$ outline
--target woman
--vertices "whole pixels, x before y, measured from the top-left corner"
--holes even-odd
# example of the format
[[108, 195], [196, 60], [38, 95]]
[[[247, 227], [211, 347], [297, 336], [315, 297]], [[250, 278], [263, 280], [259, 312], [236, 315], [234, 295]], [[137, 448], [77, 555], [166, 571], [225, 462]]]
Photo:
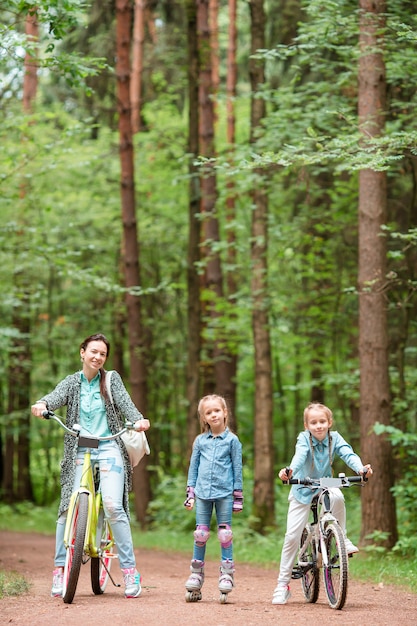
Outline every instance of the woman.
[[[125, 419], [134, 422], [136, 431], [149, 430], [150, 424], [135, 407], [118, 373], [114, 372], [111, 378], [111, 391], [115, 408], [106, 394], [104, 364], [110, 353], [110, 345], [106, 337], [100, 333], [89, 336], [81, 343], [80, 351], [82, 370], [68, 376], [58, 384], [52, 392], [44, 396], [31, 407], [32, 414], [40, 418], [46, 409], [53, 411], [63, 406], [67, 407], [66, 425], [71, 428], [75, 422], [81, 424], [81, 434], [105, 437], [116, 433], [123, 427]], [[136, 568], [129, 518], [128, 494], [132, 486], [132, 468], [123, 442], [119, 439], [100, 442], [98, 449], [92, 450], [92, 462], [100, 467], [100, 483], [105, 513], [111, 525], [118, 550], [119, 560], [125, 584], [125, 598], [138, 598], [141, 593], [141, 578]], [[78, 448], [76, 437], [64, 436], [64, 455], [61, 465], [61, 499], [58, 514], [56, 534], [56, 547], [51, 595], [56, 598], [62, 596], [65, 559], [64, 533], [67, 512], [71, 495], [80, 482], [84, 452], [85, 448]]]

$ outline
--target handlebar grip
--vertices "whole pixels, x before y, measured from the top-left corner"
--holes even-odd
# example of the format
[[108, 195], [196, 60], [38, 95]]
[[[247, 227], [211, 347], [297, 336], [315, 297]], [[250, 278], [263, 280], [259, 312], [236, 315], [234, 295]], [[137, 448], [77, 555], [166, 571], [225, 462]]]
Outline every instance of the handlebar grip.
[[46, 410], [42, 412], [42, 417], [45, 419], [49, 419], [53, 414], [54, 413], [48, 410]]

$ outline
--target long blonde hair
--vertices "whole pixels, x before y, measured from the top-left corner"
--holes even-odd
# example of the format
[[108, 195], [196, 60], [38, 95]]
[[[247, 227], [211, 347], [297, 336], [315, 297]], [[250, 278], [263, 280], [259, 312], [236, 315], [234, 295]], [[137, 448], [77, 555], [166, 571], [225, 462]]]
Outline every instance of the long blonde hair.
[[210, 428], [208, 424], [204, 419], [203, 409], [205, 402], [212, 400], [218, 400], [221, 405], [225, 415], [224, 423], [225, 429], [228, 424], [228, 411], [227, 404], [225, 400], [222, 396], [215, 394], [210, 394], [201, 398], [199, 402], [197, 410], [200, 422], [201, 433], [208, 432]]
[[[328, 435], [329, 441], [329, 461], [331, 469], [333, 476], [332, 457], [332, 436], [330, 432], [331, 427], [333, 420], [333, 414], [330, 408], [323, 404], [314, 402], [308, 404], [304, 411], [304, 424], [307, 430], [308, 420], [308, 416], [311, 409], [315, 409], [320, 411], [326, 416], [329, 423]], [[312, 435], [309, 430], [309, 441], [312, 458], [312, 465], [311, 469], [314, 470], [314, 448], [312, 440]]]

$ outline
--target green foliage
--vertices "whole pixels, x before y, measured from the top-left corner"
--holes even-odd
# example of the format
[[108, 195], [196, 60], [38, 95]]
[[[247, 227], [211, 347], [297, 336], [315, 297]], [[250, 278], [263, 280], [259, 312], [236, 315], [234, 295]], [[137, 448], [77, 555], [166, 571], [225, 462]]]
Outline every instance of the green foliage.
[[395, 472], [396, 480], [393, 490], [397, 503], [397, 513], [400, 532], [400, 538], [392, 550], [404, 556], [417, 555], [417, 520], [415, 514], [415, 504], [417, 497], [417, 434], [403, 432], [396, 427], [376, 423], [374, 427], [375, 434], [382, 436], [386, 435], [392, 444], [395, 462], [395, 466], [399, 468], [400, 472]]
[[[236, 416], [247, 468], [253, 467], [254, 413], [253, 338], [251, 332], [251, 191], [261, 186], [267, 191], [269, 216], [268, 284], [274, 384], [274, 439], [277, 467], [291, 459], [297, 432], [302, 428], [302, 410], [317, 388], [334, 411], [337, 428], [356, 446], [359, 378], [357, 355], [357, 237], [358, 169], [366, 166], [388, 171], [389, 222], [383, 232], [390, 246], [386, 294], [391, 344], [390, 367], [395, 426], [416, 432], [416, 320], [414, 163], [416, 139], [415, 46], [415, 17], [406, 1], [389, 4], [386, 55], [390, 99], [384, 136], [362, 147], [357, 127], [357, 0], [330, 1], [312, 0], [302, 3], [303, 14], [290, 44], [263, 51], [269, 80], [263, 93], [269, 111], [256, 144], [248, 146], [250, 110], [247, 70], [249, 43], [247, 3], [239, 3], [239, 88], [236, 100], [236, 145], [232, 156], [226, 141], [227, 113], [223, 81], [217, 103], [216, 151], [217, 205], [222, 238], [214, 250], [220, 254], [225, 280], [229, 271], [237, 285], [236, 293], [215, 300], [218, 317], [204, 328], [204, 340], [219, 338], [239, 357]], [[7, 376], [13, 342], [20, 337], [12, 318], [22, 296], [16, 276], [23, 276], [29, 300], [31, 353], [24, 359], [31, 372], [31, 395], [34, 400], [79, 366], [78, 347], [81, 338], [100, 329], [123, 343], [125, 378], [128, 382], [127, 347], [119, 273], [121, 235], [119, 162], [114, 77], [104, 63], [114, 62], [113, 4], [109, 2], [30, 2], [7, 0], [2, 6], [0, 70], [2, 82], [0, 117], [0, 283], [2, 287], [0, 342], [0, 409], [2, 434], [17, 433], [23, 417], [8, 413], [9, 386]], [[156, 536], [166, 514], [173, 532], [189, 532], [192, 516], [184, 514], [180, 496], [174, 513], [168, 494], [182, 492], [176, 475], [186, 465], [187, 251], [189, 198], [184, 14], [179, 3], [163, 4], [156, 46], [147, 38], [142, 132], [134, 137], [141, 283], [132, 290], [141, 298], [149, 356], [147, 381], [149, 416], [152, 422], [152, 475], [157, 494], [151, 506]], [[37, 503], [49, 503], [57, 496], [62, 435], [35, 419], [31, 429], [31, 470]], [[23, 115], [20, 99], [25, 45], [23, 16], [34, 5], [40, 8], [42, 60], [37, 103], [32, 116]], [[416, 528], [407, 516], [414, 492], [411, 447], [400, 442], [399, 477], [396, 493], [401, 523], [407, 531]], [[245, 512], [235, 520], [242, 546], [268, 546], [261, 537], [247, 535], [251, 484], [249, 476]], [[227, 51], [225, 5], [220, 15], [220, 50]], [[225, 206], [232, 192], [236, 211], [231, 222], [226, 217]], [[271, 32], [281, 15], [271, 10], [269, 18]], [[91, 98], [77, 88], [85, 84], [96, 91]], [[237, 257], [232, 265], [227, 253], [232, 245]], [[284, 507], [277, 492], [279, 516]], [[204, 272], [207, 259], [202, 259], [198, 269]], [[230, 232], [236, 237], [232, 244], [226, 238]], [[255, 169], [264, 165], [263, 176]]]

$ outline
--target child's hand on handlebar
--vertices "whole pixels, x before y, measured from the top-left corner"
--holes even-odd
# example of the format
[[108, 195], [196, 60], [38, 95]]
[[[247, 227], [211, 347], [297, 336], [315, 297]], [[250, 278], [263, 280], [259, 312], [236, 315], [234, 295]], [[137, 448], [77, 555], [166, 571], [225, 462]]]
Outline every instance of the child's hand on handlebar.
[[280, 470], [278, 475], [281, 480], [285, 482], [291, 479], [293, 472], [291, 468], [287, 467], [285, 467]]
[[368, 478], [373, 475], [373, 471], [371, 466], [372, 465], [368, 464], [363, 467], [363, 468], [359, 473], [359, 474], [367, 477]]

